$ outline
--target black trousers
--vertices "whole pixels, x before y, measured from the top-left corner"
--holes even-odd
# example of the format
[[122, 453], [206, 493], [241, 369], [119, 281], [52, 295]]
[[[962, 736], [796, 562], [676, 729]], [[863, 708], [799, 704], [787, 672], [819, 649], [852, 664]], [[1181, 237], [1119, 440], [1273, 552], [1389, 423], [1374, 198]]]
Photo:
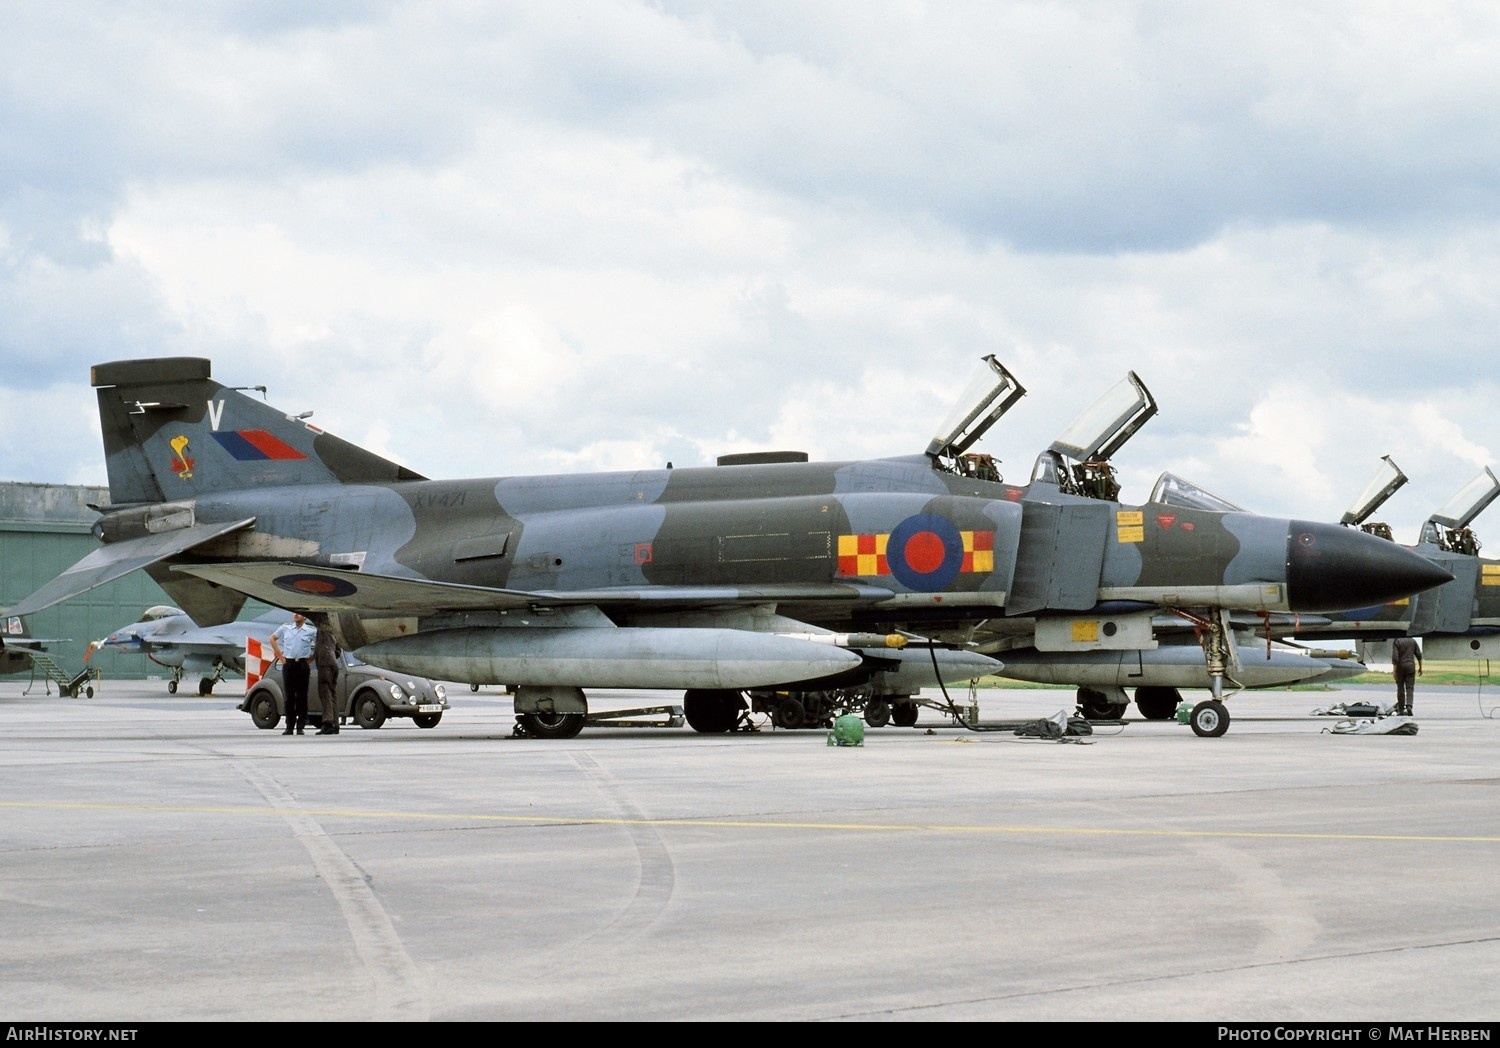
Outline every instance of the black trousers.
[[286, 705], [285, 715], [288, 728], [305, 729], [308, 717], [308, 688], [311, 669], [305, 661], [295, 661], [288, 659], [284, 664], [285, 701]]
[[1397, 693], [1396, 713], [1410, 716], [1413, 712], [1414, 683], [1416, 674], [1414, 664], [1396, 663], [1393, 667]]

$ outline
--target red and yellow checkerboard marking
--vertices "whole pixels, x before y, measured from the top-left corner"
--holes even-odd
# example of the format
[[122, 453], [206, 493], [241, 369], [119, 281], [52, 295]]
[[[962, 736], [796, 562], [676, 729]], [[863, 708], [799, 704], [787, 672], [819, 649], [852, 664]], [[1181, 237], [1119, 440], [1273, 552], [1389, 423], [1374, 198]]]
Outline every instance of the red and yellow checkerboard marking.
[[961, 572], [992, 572], [994, 565], [993, 549], [994, 545], [994, 533], [990, 531], [962, 531], [961, 535], [963, 540], [964, 556]]
[[889, 536], [888, 534], [840, 535], [838, 539], [838, 570], [840, 575], [859, 576], [889, 575], [886, 553]]
[[[857, 535], [847, 534], [838, 536], [838, 573], [845, 576], [874, 576], [890, 574], [886, 553], [890, 533]], [[988, 573], [994, 570], [994, 531], [961, 531], [964, 553], [961, 571], [969, 573], [978, 572]]]

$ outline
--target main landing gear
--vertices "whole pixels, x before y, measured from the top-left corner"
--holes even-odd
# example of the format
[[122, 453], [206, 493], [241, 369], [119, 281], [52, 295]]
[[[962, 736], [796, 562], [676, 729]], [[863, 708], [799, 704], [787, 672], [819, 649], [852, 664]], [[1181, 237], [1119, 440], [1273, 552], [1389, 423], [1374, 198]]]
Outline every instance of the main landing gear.
[[1143, 717], [1148, 720], [1167, 720], [1171, 718], [1183, 700], [1181, 694], [1176, 687], [1162, 686], [1140, 686], [1135, 689], [1135, 701], [1137, 708]]
[[738, 691], [717, 689], [689, 689], [684, 694], [683, 711], [688, 725], [697, 733], [722, 734], [733, 730], [746, 706], [743, 698]]
[[880, 728], [892, 724], [898, 727], [914, 727], [918, 718], [918, 706], [908, 694], [875, 694], [871, 687], [865, 685], [851, 688], [796, 691], [767, 691], [755, 690], [748, 693], [751, 713], [768, 714], [774, 727], [786, 730], [807, 729], [825, 729], [831, 727], [837, 717], [847, 714], [861, 715], [870, 728]]
[[[224, 679], [224, 666], [220, 664], [216, 667], [215, 676], [201, 676], [197, 686], [197, 696], [202, 697], [210, 697], [216, 684]], [[175, 695], [178, 691], [184, 674], [183, 667], [172, 667], [172, 676], [167, 685], [168, 692]]]
[[[1080, 686], [1077, 690], [1077, 710], [1085, 719], [1093, 721], [1119, 720], [1123, 718], [1128, 707], [1128, 703], [1124, 701], [1112, 700], [1110, 696], [1100, 690]], [[1114, 692], [1119, 693], [1119, 698], [1123, 699], [1123, 692], [1115, 687]]]

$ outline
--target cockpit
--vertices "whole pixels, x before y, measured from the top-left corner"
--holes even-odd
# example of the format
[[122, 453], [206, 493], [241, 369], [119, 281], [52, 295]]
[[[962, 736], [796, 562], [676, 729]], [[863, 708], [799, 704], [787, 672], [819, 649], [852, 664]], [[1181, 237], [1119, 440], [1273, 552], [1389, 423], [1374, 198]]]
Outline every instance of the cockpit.
[[1364, 532], [1389, 540], [1393, 540], [1393, 533], [1389, 525], [1383, 522], [1367, 522], [1369, 516], [1407, 482], [1408, 478], [1388, 456], [1382, 456], [1381, 464], [1362, 490], [1349, 510], [1342, 515], [1340, 523], [1345, 526], [1357, 526]]
[[1424, 523], [1420, 539], [1422, 543], [1435, 545], [1446, 551], [1477, 556], [1481, 547], [1478, 538], [1468, 526], [1500, 493], [1500, 482], [1487, 466], [1477, 475], [1462, 487], [1436, 512]]
[[982, 358], [983, 368], [968, 384], [926, 450], [936, 468], [970, 478], [998, 482], [1002, 480], [997, 461], [989, 454], [969, 453], [968, 449], [1004, 415], [1027, 391], [992, 353]]
[[146, 609], [137, 621], [142, 622], [149, 622], [170, 617], [180, 616], [185, 613], [179, 608], [163, 605], [155, 605]]
[[1244, 512], [1242, 507], [1178, 476], [1168, 472], [1161, 475], [1154, 486], [1149, 501], [1181, 507], [1219, 512]]
[[[1117, 501], [1121, 488], [1109, 459], [1157, 410], [1156, 402], [1139, 378], [1132, 372], [1077, 417], [1055, 442], [1036, 459], [1030, 481], [1057, 487], [1061, 492], [1106, 501]], [[998, 462], [990, 455], [968, 451], [1027, 391], [993, 354], [983, 358], [984, 367], [966, 388], [926, 451], [936, 468], [965, 477], [994, 482], [1002, 481]]]
[[1109, 458], [1148, 420], [1157, 413], [1157, 405], [1149, 391], [1134, 372], [1130, 373], [1076, 418], [1053, 444], [1038, 456], [1032, 474], [1032, 481], [1056, 485], [1061, 492], [1104, 501], [1117, 502], [1121, 487]]

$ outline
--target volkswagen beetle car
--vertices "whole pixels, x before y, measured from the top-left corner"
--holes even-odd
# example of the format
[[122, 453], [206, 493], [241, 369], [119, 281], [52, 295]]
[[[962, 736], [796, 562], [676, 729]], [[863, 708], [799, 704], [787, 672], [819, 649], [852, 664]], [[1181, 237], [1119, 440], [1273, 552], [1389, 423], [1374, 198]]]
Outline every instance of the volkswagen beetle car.
[[[366, 664], [348, 652], [343, 652], [337, 686], [340, 724], [351, 718], [362, 728], [377, 729], [391, 716], [410, 717], [419, 728], [434, 728], [449, 708], [444, 685], [424, 677], [399, 673]], [[282, 668], [277, 664], [251, 684], [239, 709], [249, 713], [256, 727], [267, 730], [276, 727], [285, 713], [285, 701]], [[317, 694], [317, 682], [315, 672], [308, 687], [309, 724], [316, 725], [322, 720], [322, 707]]]

